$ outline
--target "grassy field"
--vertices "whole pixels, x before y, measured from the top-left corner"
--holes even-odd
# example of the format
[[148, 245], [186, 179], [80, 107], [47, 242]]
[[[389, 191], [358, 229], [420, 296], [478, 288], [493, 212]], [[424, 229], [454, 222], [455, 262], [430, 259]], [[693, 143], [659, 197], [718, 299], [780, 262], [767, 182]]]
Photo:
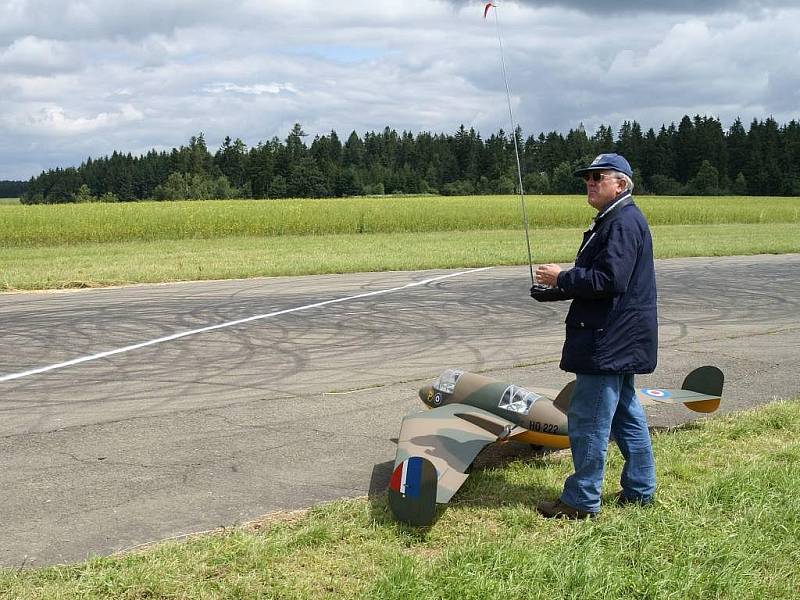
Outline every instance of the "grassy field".
[[[0, 291], [87, 287], [152, 282], [398, 270], [410, 270], [528, 264], [523, 232], [516, 230], [484, 231], [375, 234], [349, 234], [318, 236], [236, 237], [213, 239], [168, 240], [36, 247], [10, 247], [0, 252]], [[706, 225], [653, 227], [655, 250], [659, 258], [686, 256], [718, 256], [800, 252], [800, 238], [797, 224], [768, 225]], [[536, 230], [532, 241], [537, 262], [572, 262], [583, 228]]]
[[[48, 206], [0, 206], [0, 290], [13, 290], [99, 286], [129, 283], [325, 273], [523, 264], [527, 261], [518, 197], [465, 197], [360, 198], [323, 200], [177, 202], [121, 204], [87, 204]], [[652, 225], [657, 257], [800, 252], [800, 198], [722, 198], [646, 197], [637, 200]], [[581, 196], [537, 197], [527, 199], [536, 262], [571, 262], [582, 232], [594, 213]]]
[[[354, 198], [344, 199], [253, 201], [153, 202], [118, 204], [95, 203], [40, 206], [9, 206], [4, 209], [0, 223], [0, 245], [8, 247], [46, 246], [67, 244], [190, 239], [215, 239], [238, 236], [320, 235], [500, 230], [522, 229], [519, 198], [507, 196]], [[683, 225], [800, 223], [800, 198], [762, 198], [722, 197], [716, 198], [644, 197], [636, 200], [652, 225]], [[595, 213], [580, 196], [535, 196], [528, 199], [530, 227], [536, 229], [585, 227]]]
[[19, 205], [20, 203], [19, 198], [0, 198], [0, 206], [5, 205]]
[[601, 516], [593, 522], [549, 521], [536, 515], [535, 502], [556, 497], [571, 468], [568, 452], [532, 457], [476, 471], [432, 528], [417, 530], [396, 524], [388, 512], [385, 496], [336, 502], [299, 513], [275, 516], [237, 529], [161, 544], [121, 556], [94, 559], [79, 565], [23, 571], [0, 570], [0, 598], [302, 598], [439, 599], [595, 598], [612, 599], [797, 598], [800, 581], [800, 401], [776, 403], [753, 412], [704, 421], [654, 436], [659, 491], [654, 507], [616, 507], [611, 501], [621, 469], [621, 455], [611, 447]]

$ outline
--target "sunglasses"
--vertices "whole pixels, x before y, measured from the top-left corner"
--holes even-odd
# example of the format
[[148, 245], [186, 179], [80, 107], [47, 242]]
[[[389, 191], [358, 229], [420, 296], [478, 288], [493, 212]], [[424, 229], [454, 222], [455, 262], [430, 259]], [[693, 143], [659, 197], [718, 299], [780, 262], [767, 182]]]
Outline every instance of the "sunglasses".
[[608, 174], [596, 171], [591, 172], [587, 172], [582, 175], [584, 181], [588, 182], [590, 179], [595, 182], [600, 182], [603, 178], [612, 176]]

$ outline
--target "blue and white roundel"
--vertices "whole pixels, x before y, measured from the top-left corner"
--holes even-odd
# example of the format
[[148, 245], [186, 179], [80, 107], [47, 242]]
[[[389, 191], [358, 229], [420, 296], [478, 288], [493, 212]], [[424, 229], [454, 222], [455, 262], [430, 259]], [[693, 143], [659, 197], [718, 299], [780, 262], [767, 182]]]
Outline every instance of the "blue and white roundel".
[[671, 397], [672, 394], [667, 390], [659, 389], [642, 389], [642, 392], [646, 395], [651, 397], [656, 398], [662, 399]]

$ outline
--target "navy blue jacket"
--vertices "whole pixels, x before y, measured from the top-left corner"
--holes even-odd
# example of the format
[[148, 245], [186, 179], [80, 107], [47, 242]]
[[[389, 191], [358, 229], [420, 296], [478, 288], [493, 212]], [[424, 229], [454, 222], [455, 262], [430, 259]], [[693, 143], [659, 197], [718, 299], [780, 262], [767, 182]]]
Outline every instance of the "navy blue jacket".
[[652, 373], [656, 367], [658, 342], [657, 327], [656, 285], [651, 234], [645, 217], [634, 203], [629, 192], [624, 192], [599, 214], [585, 235], [573, 268], [559, 273], [557, 285], [567, 298], [573, 298], [566, 320], [566, 335], [560, 367], [567, 372], [593, 374], [614, 373]]

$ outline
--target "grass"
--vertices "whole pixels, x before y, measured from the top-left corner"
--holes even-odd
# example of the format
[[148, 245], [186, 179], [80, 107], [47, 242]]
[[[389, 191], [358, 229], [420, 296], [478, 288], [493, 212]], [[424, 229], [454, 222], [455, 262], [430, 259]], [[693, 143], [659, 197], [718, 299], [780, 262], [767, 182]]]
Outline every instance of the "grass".
[[[523, 264], [527, 262], [518, 198], [509, 196], [465, 197], [406, 197], [257, 201], [151, 202], [123, 204], [78, 204], [43, 206], [0, 206], [0, 291], [99, 286], [130, 283], [305, 274]], [[637, 200], [651, 223], [657, 257], [734, 255], [799, 252], [800, 198], [687, 197], [645, 197]], [[536, 262], [571, 262], [583, 229], [595, 213], [580, 196], [530, 196], [529, 213]]]
[[[101, 203], [4, 207], [0, 224], [0, 247], [26, 247], [133, 241], [192, 239], [213, 239], [248, 236], [321, 235], [509, 230], [522, 229], [519, 198], [508, 196], [410, 197], [256, 201], [153, 202], [113, 204]], [[800, 198], [714, 197], [710, 198], [644, 197], [636, 200], [653, 226], [692, 224], [696, 225], [800, 223]], [[584, 228], [594, 213], [581, 196], [535, 196], [528, 199], [530, 225], [533, 229]]]
[[163, 543], [122, 556], [96, 558], [82, 564], [25, 571], [0, 570], [0, 597], [26, 600], [36, 598], [412, 598], [656, 598], [660, 599], [711, 598], [797, 598], [800, 572], [800, 401], [776, 403], [752, 412], [703, 421], [654, 437], [659, 490], [654, 507], [617, 507], [610, 502], [622, 467], [617, 448], [610, 449], [602, 515], [594, 522], [548, 521], [537, 516], [534, 506], [539, 499], [556, 497], [570, 469], [569, 454], [557, 453], [476, 471], [431, 528], [417, 530], [393, 522], [384, 497], [340, 501], [216, 534]]
[[[240, 237], [85, 244], [42, 247], [9, 247], [0, 252], [0, 291], [97, 286], [149, 282], [395, 270], [408, 270], [525, 264], [527, 260], [523, 231], [518, 230], [490, 230], [414, 233], [350, 234], [311, 236]], [[659, 258], [686, 256], [713, 256], [800, 252], [800, 238], [795, 224], [780, 223], [771, 225], [741, 224], [675, 226], [656, 226], [652, 228], [656, 253]], [[539, 262], [572, 262], [583, 229], [565, 228], [532, 231], [535, 259]]]
[[0, 198], [0, 206], [9, 205], [19, 205], [20, 203], [19, 198]]

